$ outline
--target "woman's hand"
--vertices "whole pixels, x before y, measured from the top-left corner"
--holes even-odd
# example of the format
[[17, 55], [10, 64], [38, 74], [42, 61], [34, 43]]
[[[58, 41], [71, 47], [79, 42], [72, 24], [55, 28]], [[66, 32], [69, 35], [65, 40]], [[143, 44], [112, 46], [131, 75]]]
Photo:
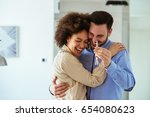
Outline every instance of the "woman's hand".
[[122, 50], [126, 49], [125, 48], [125, 46], [121, 43], [120, 43], [116, 42], [118, 43], [114, 42], [113, 43], [108, 49], [111, 53], [111, 58], [116, 55], [116, 54]]

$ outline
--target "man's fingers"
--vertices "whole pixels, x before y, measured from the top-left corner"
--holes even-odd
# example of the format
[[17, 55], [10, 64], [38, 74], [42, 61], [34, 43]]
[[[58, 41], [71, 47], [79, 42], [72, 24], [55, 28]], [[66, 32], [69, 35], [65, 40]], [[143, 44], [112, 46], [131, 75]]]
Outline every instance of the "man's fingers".
[[64, 93], [68, 90], [69, 86], [69, 84], [67, 83], [60, 83], [62, 84], [55, 85], [54, 91], [54, 95], [63, 95], [63, 93]]
[[63, 98], [66, 94], [64, 92], [63, 94], [57, 95], [56, 94], [56, 98]]
[[53, 80], [53, 84], [55, 84], [56, 86], [56, 82], [57, 78], [56, 76]]
[[66, 89], [57, 91], [56, 90], [54, 95], [57, 96], [61, 96], [65, 94], [65, 93], [68, 89], [67, 87]]
[[68, 86], [65, 86], [61, 87], [55, 88], [55, 92], [61, 92], [59, 91], [63, 92], [63, 91], [68, 89]]
[[55, 85], [55, 89], [56, 91], [63, 90], [69, 87], [69, 84], [67, 83], [62, 83]]
[[55, 88], [54, 95], [59, 97], [63, 97], [64, 96], [66, 91], [68, 90], [69, 86], [70, 85], [63, 85], [63, 87], [62, 85], [60, 89], [60, 87]]

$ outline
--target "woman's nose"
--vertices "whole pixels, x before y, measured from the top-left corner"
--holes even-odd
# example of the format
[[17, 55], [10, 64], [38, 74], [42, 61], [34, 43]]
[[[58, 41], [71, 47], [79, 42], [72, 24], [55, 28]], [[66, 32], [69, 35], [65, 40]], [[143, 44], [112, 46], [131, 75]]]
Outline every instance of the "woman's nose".
[[81, 49], [85, 48], [85, 43], [81, 43], [80, 46], [80, 48], [83, 48]]

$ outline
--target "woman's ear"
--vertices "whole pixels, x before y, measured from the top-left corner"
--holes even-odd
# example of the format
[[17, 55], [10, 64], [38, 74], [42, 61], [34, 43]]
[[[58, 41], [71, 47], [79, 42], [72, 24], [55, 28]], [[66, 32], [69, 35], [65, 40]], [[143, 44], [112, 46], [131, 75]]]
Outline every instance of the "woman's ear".
[[67, 39], [67, 43], [70, 42], [71, 38], [69, 36]]

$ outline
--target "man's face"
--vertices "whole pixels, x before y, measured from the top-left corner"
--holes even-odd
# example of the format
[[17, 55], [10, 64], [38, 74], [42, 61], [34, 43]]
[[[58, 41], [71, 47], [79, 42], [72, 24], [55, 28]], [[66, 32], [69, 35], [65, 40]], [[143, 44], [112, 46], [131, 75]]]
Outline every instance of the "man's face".
[[91, 39], [93, 47], [94, 46], [96, 45], [96, 41], [98, 41], [98, 45], [101, 46], [106, 42], [112, 31], [112, 29], [108, 30], [106, 24], [104, 24], [96, 25], [95, 23], [91, 22], [90, 24], [89, 35], [89, 39]]

